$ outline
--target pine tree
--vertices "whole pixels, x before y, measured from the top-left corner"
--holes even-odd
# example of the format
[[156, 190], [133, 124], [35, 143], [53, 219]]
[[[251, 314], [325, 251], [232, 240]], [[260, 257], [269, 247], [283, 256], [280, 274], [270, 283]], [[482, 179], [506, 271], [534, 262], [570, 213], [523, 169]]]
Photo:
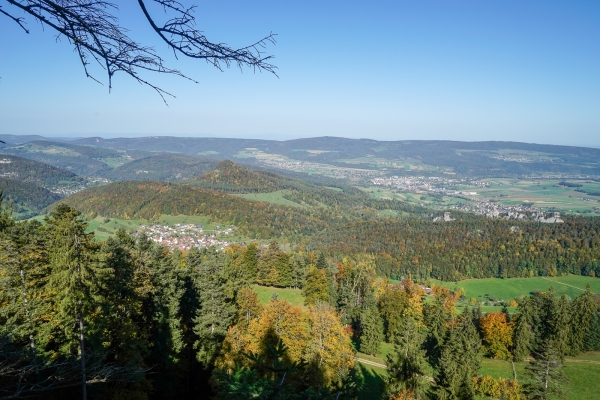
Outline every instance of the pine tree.
[[585, 351], [600, 351], [600, 307], [593, 317], [590, 324], [590, 328], [586, 336], [585, 341]]
[[518, 310], [516, 315], [513, 319], [513, 344], [511, 348], [512, 357], [514, 361], [521, 361], [526, 357], [530, 355], [533, 349], [535, 339], [534, 324], [535, 311], [533, 302], [529, 299], [525, 299], [522, 303], [519, 304]]
[[218, 254], [211, 250], [206, 250], [203, 258], [192, 254], [188, 257], [190, 265], [195, 269], [195, 285], [199, 298], [200, 307], [194, 320], [194, 331], [198, 337], [195, 346], [197, 350], [197, 359], [206, 367], [212, 365], [235, 314], [235, 308], [233, 304], [233, 298], [227, 296], [223, 289], [222, 265], [219, 261]]
[[562, 354], [556, 347], [552, 341], [546, 341], [539, 350], [534, 352], [534, 361], [527, 365], [525, 374], [526, 380], [525, 384], [523, 385], [525, 394], [529, 400], [540, 400], [561, 399], [565, 398], [568, 381], [562, 371]]
[[244, 251], [242, 256], [247, 278], [250, 282], [254, 283], [257, 279], [258, 269], [258, 250], [256, 242], [250, 242]]
[[328, 268], [328, 264], [326, 260], [325, 256], [323, 252], [320, 252], [315, 265], [316, 268], [322, 270], [327, 270]]
[[402, 328], [395, 337], [394, 342], [394, 352], [388, 355], [387, 359], [388, 373], [388, 378], [386, 384], [386, 394], [391, 398], [400, 393], [411, 393], [414, 400], [423, 399], [427, 390], [428, 385], [426, 352], [423, 347], [425, 342], [426, 334], [426, 330], [423, 324], [411, 316], [407, 315], [402, 321]]
[[50, 305], [46, 298], [44, 290], [49, 275], [48, 258], [41, 224], [35, 220], [10, 226], [0, 236], [0, 332], [9, 335], [13, 341], [27, 343], [30, 351], [35, 355], [37, 351], [36, 347], [37, 337], [41, 326], [49, 314]]
[[[45, 221], [49, 236], [49, 243], [48, 247], [50, 264], [52, 270], [49, 281], [48, 288], [49, 292], [55, 300], [53, 321], [47, 327], [55, 327], [54, 334], [62, 332], [55, 340], [59, 352], [66, 355], [73, 355], [77, 350], [81, 361], [82, 388], [84, 400], [87, 392], [85, 363], [86, 359], [86, 339], [89, 332], [94, 332], [93, 325], [99, 322], [98, 318], [91, 319], [90, 314], [100, 312], [103, 301], [100, 293], [106, 273], [99, 264], [97, 259], [98, 245], [93, 242], [93, 234], [84, 233], [88, 225], [79, 220], [79, 212], [61, 203]], [[86, 324], [92, 325], [86, 331]]]
[[365, 307], [360, 316], [361, 335], [360, 338], [360, 351], [375, 357], [379, 352], [380, 346], [384, 338], [383, 333], [383, 322], [376, 305], [373, 303]]
[[306, 268], [307, 262], [303, 254], [299, 253], [294, 253], [291, 258], [290, 261], [292, 272], [292, 286], [295, 288], [303, 288], [305, 282], [306, 274]]
[[458, 319], [455, 327], [449, 329], [447, 336], [441, 349], [441, 353], [435, 379], [435, 393], [437, 398], [442, 399], [463, 399], [467, 400], [475, 398], [475, 393], [473, 385], [473, 378], [477, 373], [480, 367], [481, 361], [481, 340], [469, 312], [465, 310]]
[[591, 329], [593, 320], [598, 311], [598, 306], [595, 301], [589, 284], [588, 284], [585, 292], [578, 296], [571, 304], [571, 322], [570, 324], [571, 332], [569, 337], [570, 341], [570, 355], [577, 355], [586, 349], [586, 337], [588, 337]]

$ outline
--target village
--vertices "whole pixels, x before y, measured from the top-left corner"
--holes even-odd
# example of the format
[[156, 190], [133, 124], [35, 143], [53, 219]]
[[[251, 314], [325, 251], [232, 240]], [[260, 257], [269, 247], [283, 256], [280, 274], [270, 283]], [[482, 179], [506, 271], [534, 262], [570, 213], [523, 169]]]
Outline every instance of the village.
[[172, 226], [154, 224], [152, 225], [141, 225], [134, 236], [145, 234], [148, 238], [157, 243], [165, 246], [171, 249], [188, 250], [192, 248], [201, 248], [215, 246], [222, 250], [232, 242], [218, 238], [217, 235], [232, 235], [234, 229], [231, 227], [221, 230], [221, 226], [217, 225], [212, 233], [205, 232], [202, 225], [186, 224], [181, 224], [177, 223]]

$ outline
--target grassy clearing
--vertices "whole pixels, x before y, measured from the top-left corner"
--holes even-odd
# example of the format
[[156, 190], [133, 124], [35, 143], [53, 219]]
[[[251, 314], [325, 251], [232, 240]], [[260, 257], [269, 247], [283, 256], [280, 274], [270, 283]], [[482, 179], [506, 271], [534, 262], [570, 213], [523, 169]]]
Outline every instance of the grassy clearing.
[[[565, 361], [563, 371], [569, 380], [569, 392], [567, 396], [567, 400], [589, 399], [600, 399], [600, 384], [597, 379], [600, 374], [600, 352], [583, 353], [576, 357], [567, 357]], [[490, 375], [496, 378], [501, 377], [512, 379], [513, 375], [512, 368], [510, 363], [502, 360], [484, 359], [479, 375]], [[523, 381], [526, 362], [515, 363], [518, 380]]]
[[298, 307], [305, 308], [304, 303], [304, 298], [302, 294], [300, 289], [285, 288], [265, 287], [266, 286], [252, 285], [253, 289], [257, 292], [259, 299], [262, 304], [267, 304], [269, 301], [272, 295], [276, 293], [280, 299], [286, 300], [293, 305]]
[[115, 218], [107, 218], [99, 216], [90, 221], [86, 232], [94, 232], [96, 240], [101, 241], [105, 240], [114, 235], [118, 229], [123, 229], [128, 232], [132, 232], [138, 229], [144, 222], [137, 220], [127, 220]]
[[248, 200], [260, 201], [264, 202], [293, 207], [306, 208], [305, 206], [282, 197], [287, 191], [285, 190], [281, 190], [273, 192], [266, 193], [236, 194], [236, 196], [242, 197]]
[[[579, 295], [586, 286], [589, 283], [594, 293], [600, 293], [600, 279], [596, 278], [570, 275], [570, 276], [552, 278], [548, 277], [517, 278], [503, 279], [498, 278], [476, 279], [461, 281], [457, 283], [435, 281], [435, 284], [441, 285], [452, 288], [460, 287], [466, 290], [466, 298], [473, 297], [480, 301], [485, 301], [484, 296], [487, 294], [499, 300], [503, 300], [507, 301], [519, 296], [527, 295], [536, 291], [547, 291], [552, 285], [559, 295], [566, 295], [573, 298]], [[564, 284], [573, 285], [568, 286]]]

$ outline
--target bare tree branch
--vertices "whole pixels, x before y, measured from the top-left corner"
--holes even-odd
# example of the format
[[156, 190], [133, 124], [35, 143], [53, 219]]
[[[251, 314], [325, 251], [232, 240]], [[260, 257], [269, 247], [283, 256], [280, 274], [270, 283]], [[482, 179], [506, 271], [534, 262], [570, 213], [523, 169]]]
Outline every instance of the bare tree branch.
[[[29, 15], [46, 27], [50, 27], [57, 32], [57, 40], [64, 36], [74, 48], [84, 69], [86, 76], [100, 83], [89, 71], [90, 62], [95, 61], [107, 74], [109, 92], [112, 87], [112, 78], [118, 72], [123, 72], [141, 84], [148, 86], [156, 91], [166, 104], [165, 96], [174, 96], [141, 76], [142, 71], [175, 75], [198, 83], [176, 69], [168, 67], [152, 47], [145, 46], [131, 39], [128, 35], [129, 31], [118, 23], [117, 14], [119, 10], [116, 4], [103, 0], [3, 0], [9, 4]], [[178, 54], [195, 59], [203, 59], [220, 70], [235, 64], [240, 68], [249, 67], [256, 71], [267, 71], [276, 75], [276, 67], [270, 63], [273, 56], [263, 54], [267, 44], [275, 44], [275, 34], [271, 33], [264, 38], [248, 46], [237, 49], [231, 48], [225, 44], [209, 42], [201, 31], [195, 28], [196, 21], [194, 15], [195, 6], [185, 7], [175, 0], [151, 0], [163, 8], [166, 13], [175, 14], [161, 26], [155, 22], [143, 0], [137, 1], [148, 22], [161, 39], [171, 48], [177, 58]], [[0, 5], [0, 13], [11, 19], [28, 33], [24, 25], [24, 19], [4, 11]]]

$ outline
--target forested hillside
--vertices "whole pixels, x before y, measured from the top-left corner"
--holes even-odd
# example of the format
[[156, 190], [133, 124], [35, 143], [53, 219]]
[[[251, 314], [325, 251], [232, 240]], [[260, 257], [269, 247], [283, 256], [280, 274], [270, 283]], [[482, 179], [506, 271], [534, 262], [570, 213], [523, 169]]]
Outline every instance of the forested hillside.
[[77, 182], [82, 181], [75, 173], [40, 162], [16, 156], [4, 154], [0, 154], [0, 176], [6, 177], [12, 179], [35, 184], [45, 187], [55, 186], [62, 183]]
[[4, 195], [4, 198], [7, 203], [13, 204], [15, 212], [21, 213], [23, 211], [27, 212], [31, 211], [35, 213], [39, 212], [46, 207], [60, 199], [61, 196], [42, 187], [29, 183], [6, 178], [0, 178], [0, 189]]
[[60, 168], [68, 170], [76, 174], [86, 176], [99, 176], [110, 171], [113, 168], [105, 162], [108, 159], [118, 159], [123, 157], [123, 153], [114, 150], [87, 146], [83, 146], [70, 143], [37, 140], [31, 142], [1, 149], [1, 153], [16, 155], [51, 165]]
[[146, 180], [177, 181], [192, 178], [208, 171], [217, 165], [217, 161], [196, 157], [188, 156], [180, 154], [159, 154], [138, 159], [120, 166], [105, 174], [104, 177], [114, 181], [119, 180]]
[[311, 242], [311, 248], [323, 248], [332, 255], [369, 253], [376, 255], [378, 271], [387, 276], [397, 277], [410, 275], [419, 279], [434, 278], [449, 281], [471, 278], [502, 277], [553, 276], [570, 273], [579, 275], [600, 276], [600, 218], [569, 217], [563, 224], [546, 224], [534, 222], [506, 221], [472, 218], [447, 222], [434, 222], [430, 220], [391, 220], [356, 221], [341, 227], [333, 227], [315, 236]]
[[321, 209], [300, 209], [247, 200], [234, 196], [189, 186], [152, 181], [145, 182], [125, 181], [88, 189], [71, 196], [60, 202], [75, 207], [86, 215], [94, 214], [109, 217], [131, 218], [150, 220], [163, 214], [176, 215], [202, 215], [224, 223], [235, 225], [242, 234], [255, 238], [287, 237], [312, 234], [322, 230], [335, 221], [345, 221], [343, 217], [330, 214]]
[[238, 164], [226, 160], [221, 162], [211, 170], [202, 175], [189, 180], [186, 183], [191, 185], [218, 190], [224, 192], [247, 193], [259, 193], [270, 192], [291, 187], [295, 184], [277, 174], [261, 171], [256, 171], [250, 170]]

